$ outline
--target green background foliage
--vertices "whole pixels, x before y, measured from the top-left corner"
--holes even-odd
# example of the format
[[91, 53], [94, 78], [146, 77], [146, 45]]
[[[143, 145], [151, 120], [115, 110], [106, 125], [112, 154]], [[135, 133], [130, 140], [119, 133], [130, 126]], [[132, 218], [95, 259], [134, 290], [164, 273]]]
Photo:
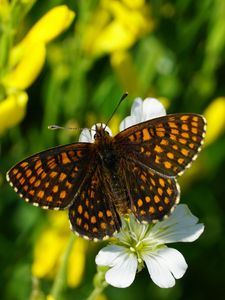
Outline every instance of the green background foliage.
[[[136, 83], [136, 87], [123, 84], [123, 68], [118, 72], [112, 64], [112, 53], [105, 53], [96, 57], [85, 54], [82, 48], [82, 40], [89, 22], [99, 8], [99, 1], [53, 1], [36, 1], [19, 26], [18, 41], [35, 22], [52, 7], [64, 3], [77, 14], [75, 21], [66, 32], [48, 45], [46, 63], [39, 77], [28, 90], [29, 100], [25, 117], [20, 124], [10, 129], [1, 136], [0, 171], [0, 254], [1, 260], [0, 264], [1, 299], [18, 300], [29, 299], [32, 287], [31, 267], [33, 259], [33, 247], [40, 233], [49, 224], [46, 220], [46, 212], [25, 203], [16, 195], [6, 182], [5, 177], [6, 171], [17, 162], [34, 153], [57, 145], [77, 141], [80, 131], [51, 131], [46, 128], [50, 124], [55, 124], [78, 127], [89, 127], [96, 122], [106, 122], [125, 89], [129, 92], [129, 97], [120, 107], [115, 117], [121, 120], [130, 113], [130, 108], [135, 97], [162, 97], [167, 99], [167, 113], [189, 112], [202, 113], [217, 98], [225, 95], [224, 81], [225, 53], [225, 2], [221, 0], [177, 0], [173, 1], [153, 0], [145, 3], [151, 12], [149, 17], [154, 21], [154, 28], [136, 39], [135, 43], [126, 50], [129, 55], [134, 73], [131, 79]], [[119, 299], [190, 300], [211, 299], [218, 295], [225, 295], [225, 261], [224, 216], [225, 175], [225, 137], [223, 132], [215, 141], [204, 148], [200, 156], [191, 169], [186, 172], [179, 181], [181, 185], [181, 202], [187, 204], [191, 210], [205, 225], [205, 231], [198, 241], [190, 244], [178, 244], [174, 246], [182, 252], [189, 266], [185, 275], [170, 289], [161, 289], [152, 283], [146, 270], [139, 273], [131, 287], [124, 289], [109, 287], [105, 290], [107, 299]], [[98, 244], [88, 250], [85, 271], [81, 284], [76, 288], [67, 288], [62, 299], [85, 299], [92, 289], [92, 279], [96, 271], [94, 260], [97, 250], [103, 246]], [[46, 293], [51, 288], [52, 281], [44, 278], [41, 282], [41, 289]]]

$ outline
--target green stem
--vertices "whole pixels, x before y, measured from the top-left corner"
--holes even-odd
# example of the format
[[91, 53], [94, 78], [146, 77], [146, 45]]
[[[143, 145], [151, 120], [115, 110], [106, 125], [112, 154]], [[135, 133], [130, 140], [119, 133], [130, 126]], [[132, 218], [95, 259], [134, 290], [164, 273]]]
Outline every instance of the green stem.
[[65, 285], [66, 280], [67, 266], [68, 259], [71, 252], [72, 247], [74, 242], [76, 238], [75, 234], [72, 234], [69, 241], [66, 249], [64, 253], [61, 258], [61, 262], [59, 270], [57, 274], [50, 294], [55, 300], [60, 299], [62, 298], [60, 297], [63, 289]]
[[103, 291], [108, 285], [108, 284], [105, 280], [105, 274], [108, 269], [108, 268], [103, 267], [99, 267], [97, 272], [95, 276], [94, 277], [94, 281], [93, 279], [94, 285], [94, 289], [86, 300], [95, 300], [97, 296], [101, 294]]

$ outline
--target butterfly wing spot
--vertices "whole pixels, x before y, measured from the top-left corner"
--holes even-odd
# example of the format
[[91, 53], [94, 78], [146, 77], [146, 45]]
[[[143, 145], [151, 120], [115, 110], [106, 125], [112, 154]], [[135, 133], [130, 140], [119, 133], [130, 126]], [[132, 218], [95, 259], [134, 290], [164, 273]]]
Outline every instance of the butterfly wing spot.
[[187, 149], [183, 148], [182, 147], [181, 152], [182, 154], [187, 157], [188, 155], [189, 157], [189, 151]]
[[98, 217], [101, 218], [103, 218], [103, 212], [101, 211], [98, 212]]
[[62, 172], [59, 177], [59, 181], [61, 182], [65, 180], [67, 177], [67, 175], [66, 174]]
[[181, 138], [178, 140], [180, 144], [181, 143], [183, 145], [187, 144], [188, 141], [186, 139], [182, 138]]
[[61, 160], [62, 164], [70, 164], [71, 162], [71, 161], [68, 156], [66, 152], [63, 152], [59, 155], [61, 156]]
[[177, 160], [180, 165], [182, 165], [184, 162], [184, 158], [178, 158], [178, 160]]
[[169, 145], [169, 141], [165, 139], [163, 139], [160, 141], [160, 145], [167, 146]]
[[112, 212], [110, 210], [106, 210], [106, 214], [108, 217], [112, 217]]
[[41, 160], [37, 160], [37, 162], [35, 164], [34, 168], [35, 170], [39, 169], [42, 165], [42, 161]]
[[175, 135], [178, 135], [179, 134], [179, 130], [177, 129], [171, 129], [171, 133]]
[[164, 210], [163, 206], [159, 206], [158, 208], [159, 212], [162, 212]]
[[149, 207], [149, 212], [151, 215], [155, 213], [155, 208], [152, 206]]
[[97, 220], [95, 216], [92, 216], [90, 220], [92, 224], [98, 223], [97, 222]]
[[187, 121], [190, 117], [189, 115], [184, 115], [179, 118], [183, 121]]
[[166, 191], [169, 196], [171, 196], [173, 191], [172, 190], [169, 186]]
[[154, 149], [155, 152], [158, 153], [162, 153], [163, 151], [163, 149], [158, 145], [156, 145]]
[[182, 130], [185, 131], [189, 131], [189, 126], [186, 124], [182, 124], [181, 127]]
[[48, 201], [46, 202], [52, 202], [53, 201], [53, 197], [51, 196], [47, 196], [46, 200]]
[[154, 201], [156, 204], [160, 202], [160, 198], [156, 195], [154, 197]]
[[36, 182], [35, 180], [34, 187], [36, 187], [36, 188], [40, 186], [41, 182], [41, 180], [39, 178]]
[[159, 184], [163, 187], [165, 187], [165, 180], [163, 178], [159, 178]]
[[52, 192], [55, 193], [57, 193], [59, 190], [59, 186], [58, 185], [54, 185], [52, 188]]
[[186, 132], [182, 132], [181, 135], [183, 138], [189, 139], [190, 137], [190, 135]]
[[159, 187], [157, 190], [159, 195], [162, 196], [163, 194], [163, 189]]
[[148, 196], [147, 197], [146, 195], [145, 200], [148, 204], [151, 200], [152, 199]]
[[105, 222], [101, 222], [100, 225], [101, 229], [105, 230], [107, 228], [107, 224]]
[[143, 202], [142, 199], [138, 199], [137, 201], [138, 207], [139, 207], [143, 206]]
[[43, 192], [45, 191], [41, 190], [37, 193], [37, 195], [41, 200], [43, 198], [45, 193]]
[[149, 132], [147, 128], [145, 128], [145, 130], [144, 128], [142, 132], [143, 136], [143, 137], [144, 142], [145, 140], [149, 140], [151, 137]]
[[61, 191], [59, 196], [60, 200], [65, 199], [67, 195], [67, 192], [64, 190]]
[[82, 213], [80, 214], [83, 215], [84, 219], [87, 220], [89, 219], [89, 215], [86, 209], [84, 208]]
[[172, 167], [172, 163], [168, 161], [164, 161], [164, 165], [166, 169], [171, 169]]
[[[50, 177], [53, 179], [54, 178], [58, 175], [58, 172], [53, 171], [50, 173]], [[45, 172], [45, 176], [47, 175]], [[44, 177], [44, 178], [45, 178], [46, 177]]]
[[168, 197], [166, 197], [164, 198], [164, 202], [167, 206], [170, 202], [170, 201]]
[[30, 185], [32, 185], [36, 180], [36, 176], [32, 176], [29, 180]]

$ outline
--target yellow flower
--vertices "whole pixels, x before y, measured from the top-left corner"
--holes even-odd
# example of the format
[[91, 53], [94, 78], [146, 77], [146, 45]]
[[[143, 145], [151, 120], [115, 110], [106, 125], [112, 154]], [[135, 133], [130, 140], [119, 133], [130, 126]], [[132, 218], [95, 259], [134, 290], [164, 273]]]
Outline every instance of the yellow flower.
[[149, 7], [145, 5], [144, 1], [135, 1], [134, 5], [128, 5], [127, 1], [122, 2], [117, 0], [107, 1], [109, 0], [102, 0], [99, 7], [90, 23], [86, 29], [85, 35], [83, 41], [83, 47], [86, 52], [91, 55], [96, 56], [102, 55], [106, 53], [112, 53], [119, 50], [124, 50], [129, 48], [143, 35], [151, 31], [154, 25], [153, 20], [149, 16]]
[[0, 102], [0, 134], [1, 134], [7, 129], [14, 126], [22, 120], [24, 116], [26, 111], [26, 107], [28, 99], [28, 97], [27, 93], [22, 91], [18, 91], [8, 96], [4, 101]]
[[68, 9], [67, 5], [62, 5], [56, 7], [52, 9], [41, 18], [30, 30], [24, 38], [18, 45], [14, 47], [11, 53], [10, 58], [11, 64], [16, 64], [24, 53], [28, 52], [30, 47], [32, 47], [36, 44], [41, 43], [46, 44], [55, 38], [68, 28], [72, 22], [75, 16], [74, 12]]
[[[73, 20], [75, 16], [75, 13], [68, 9], [66, 5], [61, 5], [52, 9], [37, 22], [30, 30], [21, 42], [13, 48], [11, 50], [9, 56], [9, 64], [6, 68], [6, 72], [2, 78], [0, 78], [0, 84], [3, 88], [6, 95], [5, 99], [0, 99], [0, 125], [1, 123], [0, 134], [1, 134], [7, 129], [15, 125], [21, 121], [25, 113], [25, 109], [28, 98], [26, 93], [21, 91], [27, 89], [35, 80], [40, 73], [44, 64], [46, 56], [46, 47], [47, 43], [56, 37], [65, 30], [66, 30]], [[13, 119], [11, 115], [15, 116]]]
[[36, 78], [39, 74], [43, 66], [45, 61], [46, 51], [45, 45], [42, 43], [37, 43], [29, 47], [29, 51], [26, 52], [26, 55], [22, 56], [21, 59], [15, 67], [12, 72], [10, 72], [2, 79], [2, 83], [8, 88], [18, 89], [22, 90], [27, 88], [34, 82]]
[[205, 145], [208, 145], [214, 142], [225, 130], [225, 97], [220, 97], [216, 99], [205, 109], [204, 115], [208, 123], [206, 135]]
[[66, 30], [73, 20], [75, 16], [74, 12], [70, 11], [65, 5], [62, 5], [54, 8], [41, 18], [30, 30], [24, 38], [19, 44], [14, 47], [10, 53], [10, 67], [11, 71], [2, 79], [3, 84], [7, 87], [11, 87], [21, 89], [28, 88], [36, 78], [39, 74], [43, 66], [45, 60], [46, 52], [45, 47], [47, 43], [53, 39]]
[[[42, 278], [46, 277], [53, 279], [57, 273], [60, 264], [60, 260], [68, 244], [71, 233], [70, 229], [68, 227], [68, 217], [66, 212], [57, 212], [57, 215], [50, 211], [49, 216], [49, 222], [48, 229], [44, 230], [35, 245], [34, 252], [34, 261], [32, 267], [32, 273], [35, 277]], [[85, 263], [85, 256], [87, 245], [87, 241], [81, 238], [76, 238], [73, 245], [68, 259], [67, 266], [67, 282], [69, 286], [74, 287], [78, 286], [81, 281], [84, 269]]]

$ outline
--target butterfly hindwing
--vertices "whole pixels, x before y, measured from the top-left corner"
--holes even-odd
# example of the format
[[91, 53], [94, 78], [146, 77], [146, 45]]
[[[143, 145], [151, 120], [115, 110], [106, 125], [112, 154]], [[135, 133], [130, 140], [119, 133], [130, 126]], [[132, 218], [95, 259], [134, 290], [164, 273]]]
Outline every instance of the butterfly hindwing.
[[27, 158], [16, 165], [8, 172], [7, 179], [17, 193], [26, 201], [32, 203], [33, 205], [51, 209], [63, 209], [71, 205], [74, 197], [79, 188], [81, 187], [89, 167], [89, 159], [95, 155], [94, 144], [86, 143], [77, 143], [53, 148], [39, 153]]
[[179, 201], [179, 187], [175, 179], [162, 176], [148, 168], [141, 165], [137, 162], [126, 160], [126, 169], [130, 171], [125, 174], [125, 180], [131, 204], [131, 210], [139, 221], [148, 223], [160, 220], [162, 220], [164, 216], [168, 215], [175, 206]]
[[175, 114], [153, 119], [130, 127], [119, 133], [115, 138], [115, 143], [119, 149], [125, 153], [126, 157], [131, 157], [134, 161], [138, 161], [149, 167], [159, 173], [169, 177], [174, 177], [182, 173], [196, 157], [200, 149], [204, 139], [205, 133], [206, 121], [202, 116], [194, 114]]
[[82, 236], [87, 238], [97, 240], [101, 240], [111, 236], [117, 231], [119, 231], [121, 224], [120, 218], [113, 204], [113, 200], [110, 198], [110, 194], [107, 190], [102, 176], [104, 171], [97, 166], [96, 170], [85, 182], [85, 184], [75, 199], [74, 203], [69, 209], [69, 217], [71, 225], [73, 231]]

